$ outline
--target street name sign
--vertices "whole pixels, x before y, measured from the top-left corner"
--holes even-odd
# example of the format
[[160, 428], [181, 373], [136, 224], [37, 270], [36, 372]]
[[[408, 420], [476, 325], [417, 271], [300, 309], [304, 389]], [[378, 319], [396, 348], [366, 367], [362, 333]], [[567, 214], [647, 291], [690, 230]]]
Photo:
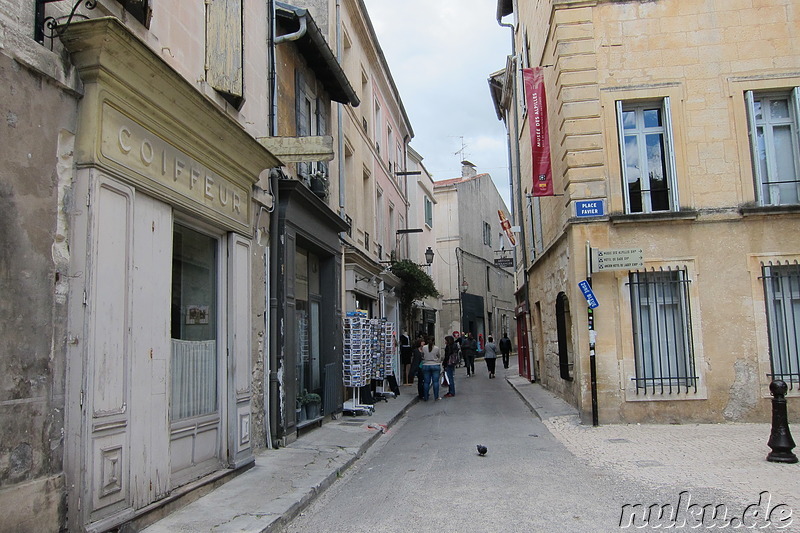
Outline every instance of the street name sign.
[[583, 280], [578, 285], [587, 301], [589, 308], [593, 309], [598, 307], [599, 303], [590, 286], [587, 280]]
[[585, 200], [575, 201], [575, 212], [577, 218], [600, 217], [604, 216], [604, 201], [600, 199], [596, 200]]
[[598, 249], [592, 248], [592, 272], [600, 272], [608, 270], [627, 270], [643, 268], [643, 250], [639, 248], [637, 249]]
[[498, 267], [505, 268], [510, 268], [514, 266], [514, 262], [513, 257], [502, 257], [494, 259], [494, 265]]

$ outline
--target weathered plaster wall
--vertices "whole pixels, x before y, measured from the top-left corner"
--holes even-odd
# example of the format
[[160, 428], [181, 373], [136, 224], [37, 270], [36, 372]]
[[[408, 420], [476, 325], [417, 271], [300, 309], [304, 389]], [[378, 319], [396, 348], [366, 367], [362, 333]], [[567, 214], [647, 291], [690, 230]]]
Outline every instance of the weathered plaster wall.
[[73, 201], [70, 197], [72, 132], [75, 128], [76, 100], [41, 74], [28, 69], [4, 53], [0, 53], [0, 78], [2, 85], [2, 140], [3, 164], [0, 168], [0, 295], [0, 387], [0, 508], [4, 509], [4, 526], [16, 530], [56, 531], [63, 519], [63, 429], [65, 361], [64, 354], [65, 341], [66, 265], [69, 255], [64, 212]]

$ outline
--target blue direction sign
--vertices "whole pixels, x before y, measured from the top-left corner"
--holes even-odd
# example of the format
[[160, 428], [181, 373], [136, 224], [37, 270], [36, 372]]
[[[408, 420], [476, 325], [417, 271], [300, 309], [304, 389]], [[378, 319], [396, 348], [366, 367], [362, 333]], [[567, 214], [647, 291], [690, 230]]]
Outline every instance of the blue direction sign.
[[597, 217], [604, 216], [604, 202], [601, 198], [596, 200], [587, 200], [575, 201], [576, 218]]
[[587, 301], [589, 308], [593, 309], [598, 307], [599, 303], [590, 286], [588, 281], [584, 280], [578, 284], [580, 289], [582, 290], [583, 294]]

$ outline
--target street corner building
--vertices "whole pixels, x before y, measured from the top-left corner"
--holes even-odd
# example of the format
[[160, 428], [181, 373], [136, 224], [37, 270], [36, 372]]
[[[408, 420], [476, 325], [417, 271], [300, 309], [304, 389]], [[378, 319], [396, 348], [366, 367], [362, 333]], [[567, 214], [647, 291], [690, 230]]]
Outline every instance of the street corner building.
[[522, 246], [518, 252], [517, 314], [520, 372], [578, 407], [584, 420], [596, 423], [770, 421], [770, 381], [783, 380], [789, 385], [788, 404], [791, 419], [800, 417], [800, 312], [797, 306], [800, 283], [800, 43], [796, 32], [800, 11], [792, 0], [751, 2], [563, 0], [532, 2], [501, 0], [497, 2], [496, 20], [513, 35], [513, 47], [502, 69], [490, 75], [489, 84], [497, 115], [509, 128], [514, 225], [520, 225]]

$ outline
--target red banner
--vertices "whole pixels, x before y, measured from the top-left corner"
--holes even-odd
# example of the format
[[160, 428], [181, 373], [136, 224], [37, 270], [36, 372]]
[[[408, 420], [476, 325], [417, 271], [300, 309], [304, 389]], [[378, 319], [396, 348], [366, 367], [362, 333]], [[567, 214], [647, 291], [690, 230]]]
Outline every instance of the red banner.
[[554, 195], [550, 154], [549, 133], [543, 70], [540, 66], [532, 69], [522, 69], [526, 101], [530, 125], [532, 156], [533, 196], [537, 197]]

